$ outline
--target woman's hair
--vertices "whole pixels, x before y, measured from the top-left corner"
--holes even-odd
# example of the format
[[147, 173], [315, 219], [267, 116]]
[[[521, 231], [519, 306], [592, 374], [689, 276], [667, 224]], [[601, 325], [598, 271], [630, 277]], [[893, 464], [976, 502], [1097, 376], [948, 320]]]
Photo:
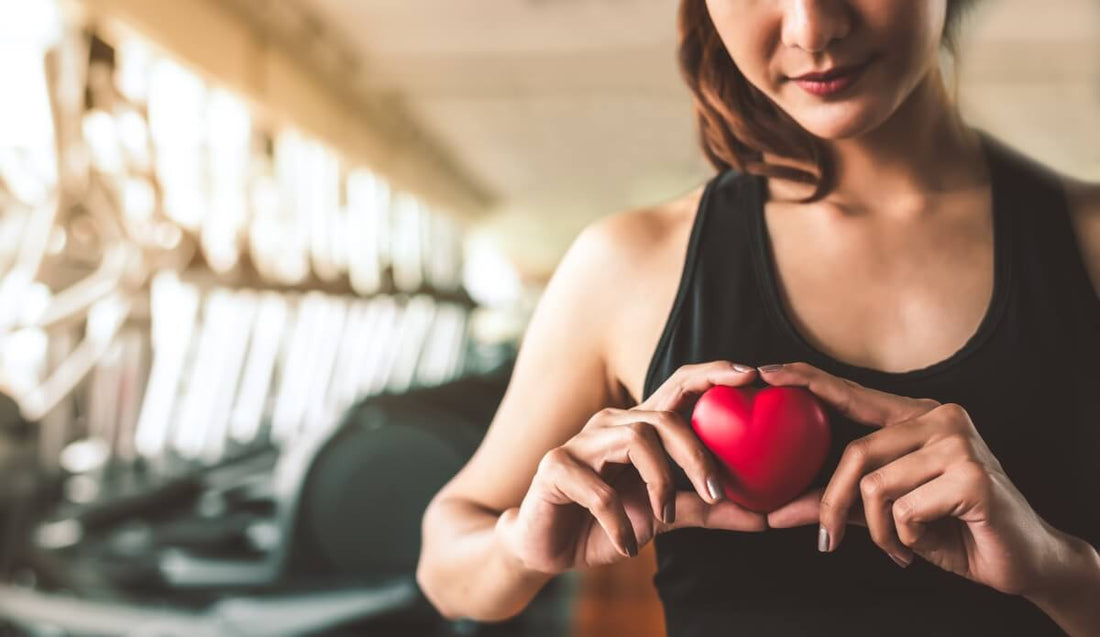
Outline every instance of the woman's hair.
[[[825, 195], [832, 187], [833, 171], [823, 143], [804, 129], [747, 80], [731, 59], [712, 22], [704, 0], [681, 0], [679, 15], [679, 64], [681, 72], [692, 93], [701, 145], [707, 160], [720, 172], [732, 167], [738, 171], [817, 184], [815, 192], [803, 202], [811, 202]], [[979, 0], [947, 0], [947, 11], [941, 45], [954, 61], [958, 53], [958, 36], [963, 14]], [[817, 174], [789, 166], [768, 164], [763, 161], [763, 152], [816, 165]]]

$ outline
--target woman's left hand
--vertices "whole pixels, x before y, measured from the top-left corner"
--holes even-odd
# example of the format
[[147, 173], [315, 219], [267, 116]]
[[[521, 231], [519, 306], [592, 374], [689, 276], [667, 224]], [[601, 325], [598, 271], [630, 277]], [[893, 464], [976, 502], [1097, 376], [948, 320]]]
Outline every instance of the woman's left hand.
[[942, 404], [930, 399], [914, 399], [867, 388], [804, 363], [790, 363], [772, 371], [761, 367], [761, 377], [770, 384], [803, 386], [851, 420], [876, 428], [873, 432], [848, 444], [832, 477], [824, 490], [815, 490], [768, 514], [768, 524], [776, 528], [821, 523], [819, 550], [834, 551], [843, 537], [848, 517], [860, 499], [871, 539], [901, 565], [908, 566], [914, 553], [942, 569], [1009, 594], [1027, 594], [1045, 585], [1044, 578], [1052, 577], [1064, 552], [1064, 535], [1042, 520], [1005, 474], [1001, 466], [975, 428], [967, 411], [957, 404]]

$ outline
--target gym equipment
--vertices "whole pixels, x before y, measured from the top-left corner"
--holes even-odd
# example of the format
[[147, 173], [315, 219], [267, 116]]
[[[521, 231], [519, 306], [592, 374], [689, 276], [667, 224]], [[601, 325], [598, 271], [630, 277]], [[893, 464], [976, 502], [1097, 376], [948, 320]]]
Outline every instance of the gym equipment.
[[238, 265], [240, 258], [239, 239], [247, 220], [250, 147], [252, 128], [251, 118], [246, 106], [242, 101], [224, 90], [215, 89], [210, 91], [206, 110], [210, 144], [208, 155], [210, 187], [209, 205], [201, 220], [201, 245], [206, 263], [217, 274], [228, 274]]
[[314, 634], [352, 622], [394, 613], [415, 601], [415, 589], [407, 580], [398, 581], [366, 587], [341, 589], [336, 591], [315, 591], [264, 598], [239, 597], [218, 602], [204, 612], [151, 608], [108, 602], [93, 602], [68, 595], [53, 594], [45, 595], [13, 587], [0, 586], [0, 616], [37, 634], [44, 628], [53, 634], [62, 630], [71, 635], [122, 635], [172, 637], [221, 637], [226, 635], [279, 636], [291, 634]]
[[166, 454], [171, 436], [171, 415], [176, 403], [176, 395], [186, 362], [200, 300], [198, 290], [192, 286], [181, 283], [173, 273], [158, 273], [154, 277], [150, 292], [150, 306], [152, 314], [152, 343], [156, 352], [147, 384], [136, 432], [135, 445], [138, 453], [154, 466]]
[[287, 304], [283, 298], [273, 293], [265, 293], [261, 299], [255, 313], [255, 325], [251, 333], [247, 358], [230, 418], [229, 435], [235, 444], [245, 446], [258, 439], [262, 428], [263, 413], [275, 371], [277, 359], [288, 323], [293, 325]]
[[445, 303], [438, 307], [436, 320], [426, 344], [425, 351], [420, 360], [415, 376], [421, 385], [434, 385], [442, 383], [445, 379], [453, 377], [463, 354], [463, 345], [466, 341], [466, 330], [467, 318], [464, 309], [452, 303]]
[[387, 255], [383, 238], [390, 236], [385, 222], [390, 200], [390, 191], [386, 183], [366, 170], [358, 169], [352, 171], [347, 178], [346, 193], [349, 212], [348, 225], [349, 242], [355, 244], [355, 249], [349, 251], [348, 258], [349, 279], [353, 290], [359, 294], [368, 295], [380, 291], [383, 286], [382, 275]]
[[397, 193], [392, 200], [392, 260], [394, 284], [397, 290], [410, 293], [414, 292], [420, 288], [424, 281], [423, 267], [422, 226], [424, 222], [424, 210], [418, 202], [406, 193]]
[[[265, 131], [242, 103], [133, 41], [117, 47], [73, 23], [47, 54], [42, 79], [54, 117], [51, 169], [31, 181], [0, 147], [0, 237], [18, 237], [0, 244], [0, 381], [17, 390], [0, 408], [0, 627], [79, 634], [277, 634], [348, 630], [355, 634], [492, 634], [496, 628], [443, 621], [420, 594], [414, 580], [421, 514], [431, 496], [468, 459], [492, 417], [511, 372], [472, 376], [466, 327], [472, 303], [460, 285], [459, 227], [365, 169], [345, 169], [335, 154], [296, 130]], [[540, 603], [500, 630], [509, 635], [530, 617], [562, 633], [564, 579], [543, 592], [556, 605], [549, 622]], [[412, 480], [395, 480], [413, 462], [429, 465]]]

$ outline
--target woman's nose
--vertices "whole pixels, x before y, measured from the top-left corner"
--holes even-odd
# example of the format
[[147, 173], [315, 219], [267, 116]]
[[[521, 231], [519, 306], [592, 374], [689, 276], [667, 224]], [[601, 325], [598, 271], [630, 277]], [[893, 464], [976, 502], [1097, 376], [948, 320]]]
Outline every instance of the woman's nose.
[[814, 53], [825, 50], [833, 40], [844, 38], [848, 33], [851, 27], [850, 9], [846, 0], [788, 0], [784, 5], [782, 40], [785, 46], [797, 48]]

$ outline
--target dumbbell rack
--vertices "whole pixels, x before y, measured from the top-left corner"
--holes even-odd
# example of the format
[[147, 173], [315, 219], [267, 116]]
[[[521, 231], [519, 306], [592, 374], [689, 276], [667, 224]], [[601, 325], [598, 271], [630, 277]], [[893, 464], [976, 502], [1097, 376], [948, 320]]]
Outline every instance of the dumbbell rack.
[[[49, 97], [56, 175], [33, 178], [0, 161], [0, 234], [19, 237], [0, 246], [0, 338], [32, 353], [0, 379], [17, 400], [20, 414], [7, 410], [0, 425], [0, 468], [20, 477], [19, 488], [0, 495], [0, 514], [7, 528], [0, 550], [0, 616], [21, 627], [51, 626], [68, 634], [291, 634], [317, 631], [353, 619], [401, 612], [424, 602], [410, 576], [296, 582], [286, 571], [303, 478], [353, 402], [444, 384], [478, 369], [469, 356], [469, 318], [476, 305], [462, 288], [458, 227], [364, 170], [342, 169], [335, 157], [297, 132], [253, 132], [218, 152], [239, 152], [239, 163], [219, 161], [208, 201], [194, 198], [195, 163], [209, 160], [159, 113], [172, 112], [153, 92], [135, 97], [120, 88], [118, 50], [80, 24], [66, 24], [61, 40], [42, 49], [42, 84], [24, 87], [26, 99]], [[202, 87], [169, 62], [146, 62], [159, 82], [176, 82], [175, 100], [207, 99], [226, 121], [249, 128], [246, 114], [225, 95]], [[249, 196], [252, 225], [238, 215], [229, 234], [247, 239], [227, 242], [224, 215]], [[357, 251], [339, 241], [345, 232], [368, 238]], [[4, 462], [9, 449], [19, 464]]]

